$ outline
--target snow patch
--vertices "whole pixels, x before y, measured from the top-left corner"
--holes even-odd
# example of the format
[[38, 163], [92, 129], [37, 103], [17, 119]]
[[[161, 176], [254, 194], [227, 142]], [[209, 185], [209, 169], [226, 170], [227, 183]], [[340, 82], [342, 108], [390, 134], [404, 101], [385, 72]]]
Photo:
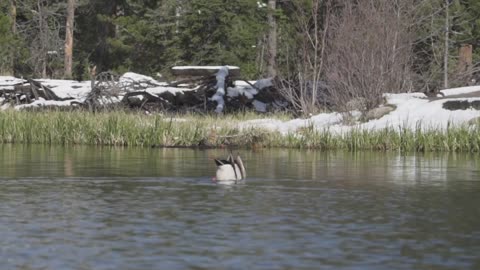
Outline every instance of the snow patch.
[[47, 100], [46, 100], [42, 98], [38, 98], [40, 99], [36, 100], [29, 104], [18, 105], [16, 106], [15, 107], [16, 110], [21, 110], [21, 109], [37, 107], [50, 106], [71, 106], [71, 102], [76, 100], [59, 101]]
[[475, 92], [480, 91], [480, 85], [476, 85], [478, 86], [473, 86], [456, 88], [443, 90], [441, 91], [446, 97], [454, 95], [465, 94], [467, 94]]
[[256, 88], [261, 89], [268, 87], [274, 86], [273, 85], [273, 78], [268, 78], [264, 79], [261, 79], [255, 82], [254, 85]]
[[158, 85], [156, 86], [166, 85], [166, 83], [161, 83], [149, 76], [144, 75], [131, 72], [127, 72], [119, 78], [119, 82], [123, 84], [127, 84], [133, 82], [140, 83], [146, 83], [152, 85]]

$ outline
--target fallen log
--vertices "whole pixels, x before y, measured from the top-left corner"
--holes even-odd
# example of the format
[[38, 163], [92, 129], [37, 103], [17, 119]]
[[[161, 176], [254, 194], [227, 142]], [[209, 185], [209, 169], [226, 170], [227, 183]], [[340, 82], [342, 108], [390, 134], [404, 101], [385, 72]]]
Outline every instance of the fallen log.
[[132, 108], [147, 109], [145, 110], [150, 111], [150, 109], [146, 108], [147, 103], [153, 103], [159, 106], [163, 109], [168, 109], [166, 108], [171, 107], [171, 103], [167, 100], [166, 100], [161, 97], [157, 96], [145, 91], [138, 91], [136, 92], [130, 92], [124, 95], [123, 100], [122, 98], [122, 103]]
[[[203, 77], [216, 75], [224, 66], [176, 66], [171, 68], [172, 74], [177, 77], [187, 78], [196, 77]], [[241, 76], [240, 72], [240, 68], [232, 66], [226, 66], [229, 71], [229, 76], [232, 78], [238, 78]]]

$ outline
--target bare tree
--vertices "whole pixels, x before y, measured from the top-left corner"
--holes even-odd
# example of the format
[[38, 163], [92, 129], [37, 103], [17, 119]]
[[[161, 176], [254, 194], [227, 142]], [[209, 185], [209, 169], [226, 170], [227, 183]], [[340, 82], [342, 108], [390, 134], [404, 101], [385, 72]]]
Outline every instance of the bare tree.
[[64, 62], [64, 77], [68, 78], [72, 78], [72, 73], [73, 51], [73, 40], [74, 24], [75, 4], [75, 0], [68, 0], [67, 3], [66, 29], [65, 43]]
[[445, 38], [444, 43], [445, 41], [444, 52], [444, 88], [447, 89], [449, 85], [448, 80], [448, 72], [449, 52], [449, 35], [450, 31], [449, 30], [450, 26], [449, 19], [450, 21], [449, 14], [449, 0], [445, 0]]
[[10, 7], [11, 25], [12, 33], [15, 34], [16, 32], [16, 19], [17, 15], [16, 0], [10, 0]]
[[[17, 9], [16, 6], [16, 0], [10, 0], [10, 7], [11, 27], [11, 31], [14, 36], [15, 36], [17, 31], [16, 26]], [[15, 58], [15, 50], [12, 50], [11, 55], [11, 62], [10, 64], [11, 68], [11, 72], [12, 76], [14, 74]]]
[[276, 8], [276, 0], [268, 0], [268, 10], [267, 17], [269, 29], [268, 34], [268, 41], [267, 46], [268, 44], [267, 67], [267, 76], [271, 77], [275, 77], [277, 73], [276, 70], [277, 45], [277, 24], [275, 16]]
[[293, 21], [295, 25], [295, 32], [299, 33], [297, 40], [296, 47], [292, 49], [294, 51], [289, 57], [290, 64], [294, 71], [287, 74], [282, 74], [280, 90], [285, 99], [291, 103], [296, 112], [306, 115], [317, 112], [325, 108], [327, 100], [325, 96], [325, 92], [326, 84], [322, 79], [324, 75], [324, 69], [326, 54], [326, 40], [332, 14], [332, 0], [311, 0], [307, 1], [292, 1], [292, 11]]
[[[332, 20], [330, 34], [328, 38], [328, 48], [326, 68], [326, 76], [328, 87], [328, 96], [334, 106], [338, 109], [356, 109], [364, 111], [375, 107], [383, 101], [383, 93], [405, 92], [411, 90], [411, 68], [413, 36], [409, 29], [411, 11], [414, 6], [413, 1], [405, 0], [366, 0], [359, 4], [348, 0], [344, 0], [340, 10]], [[360, 101], [361, 106], [355, 108], [345, 108], [351, 101]]]

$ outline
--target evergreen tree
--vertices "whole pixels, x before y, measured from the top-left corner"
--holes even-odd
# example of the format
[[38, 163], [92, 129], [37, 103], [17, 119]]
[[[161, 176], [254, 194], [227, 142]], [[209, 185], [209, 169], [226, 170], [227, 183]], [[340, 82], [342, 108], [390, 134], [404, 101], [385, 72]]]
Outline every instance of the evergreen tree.
[[119, 61], [117, 69], [122, 71], [131, 70], [147, 74], [151, 74], [168, 69], [175, 60], [178, 53], [175, 48], [176, 37], [175, 16], [175, 8], [172, 1], [149, 1], [147, 0], [139, 1], [128, 0], [124, 15], [116, 18], [113, 22], [118, 27], [117, 36], [113, 39], [109, 40], [112, 52]]
[[[98, 72], [112, 70], [118, 72], [132, 71], [151, 75], [169, 70], [173, 65], [236, 65], [241, 67], [243, 75], [247, 78], [256, 78], [265, 75], [268, 57], [267, 40], [269, 30], [267, 0], [110, 0], [76, 0], [73, 58], [73, 76], [78, 79], [87, 79], [85, 67], [96, 65]], [[16, 75], [26, 75], [62, 77], [64, 66], [64, 49], [67, 2], [63, 0], [30, 0], [16, 1], [18, 5], [16, 18], [18, 30], [16, 35], [12, 27], [11, 3], [15, 1], [0, 1], [0, 73], [11, 74], [14, 67]], [[416, 26], [415, 61], [414, 68], [424, 84], [431, 88], [441, 88], [445, 50], [445, 0], [417, 1], [416, 19], [411, 26]], [[307, 38], [304, 33], [311, 33], [313, 25], [311, 1], [303, 0], [276, 1], [276, 10], [273, 17], [276, 23], [278, 44], [276, 62], [276, 69], [281, 74], [298, 74], [299, 68], [295, 61], [304, 58]], [[480, 69], [480, 20], [478, 15], [480, 11], [480, 0], [449, 0], [448, 58], [449, 74], [455, 75], [460, 45], [469, 44], [473, 46], [473, 65]], [[323, 22], [324, 10], [319, 9], [319, 21]], [[333, 9], [342, 1], [330, 0]]]
[[256, 62], [258, 45], [266, 30], [266, 10], [259, 5], [259, 1], [253, 0], [233, 0], [229, 1], [219, 0], [204, 1], [202, 0], [192, 0], [184, 3], [182, 7], [182, 13], [179, 33], [180, 63], [187, 65], [237, 65], [241, 67], [242, 74], [247, 77], [255, 77], [259, 72]]
[[[419, 87], [423, 86], [426, 91], [442, 88], [443, 75], [445, 71], [443, 67], [448, 66], [447, 73], [452, 80], [448, 87], [460, 86], [466, 84], [465, 80], [457, 78], [464, 78], [464, 74], [458, 74], [459, 49], [462, 45], [467, 44], [473, 45], [473, 64], [480, 64], [480, 45], [477, 40], [480, 40], [480, 22], [478, 15], [480, 11], [480, 2], [473, 0], [454, 0], [448, 1], [448, 19], [446, 13], [447, 8], [445, 0], [430, 0], [424, 1], [418, 6], [416, 17], [417, 35], [417, 41], [414, 48], [415, 58], [414, 68], [419, 76]], [[448, 61], [446, 66], [444, 58], [446, 54]], [[446, 20], [448, 20], [449, 29], [446, 29]], [[445, 41], [448, 36], [448, 42]]]
[[473, 63], [480, 63], [480, 1], [476, 0], [456, 0], [452, 3], [454, 8], [454, 9], [457, 16], [454, 17], [452, 23], [452, 36], [455, 43], [457, 47], [463, 44], [468, 44], [473, 45]]
[[2, 2], [0, 5], [0, 75], [13, 75], [13, 60], [15, 48], [16, 43], [15, 36], [12, 29], [12, 20], [10, 12], [10, 2]]
[[86, 76], [86, 70], [88, 66], [95, 65], [98, 71], [106, 71], [114, 69], [117, 63], [112, 55], [109, 39], [115, 39], [117, 30], [113, 22], [116, 17], [121, 15], [122, 8], [125, 4], [125, 0], [113, 0], [109, 1], [97, 0], [89, 0], [78, 6], [76, 12], [76, 28], [75, 28], [77, 40], [74, 50], [75, 59], [74, 68], [75, 77], [80, 78], [89, 78]]
[[133, 71], [146, 74], [152, 74], [166, 69], [177, 55], [174, 44], [175, 38], [175, 10], [172, 0], [161, 1], [141, 0], [121, 0], [109, 2], [90, 0], [89, 4], [79, 9], [81, 16], [77, 19], [79, 28], [78, 35], [82, 37], [78, 49], [78, 54], [84, 55], [83, 59], [88, 59], [87, 63], [78, 63], [77, 73], [81, 72], [87, 64], [96, 64], [99, 71], [113, 70], [119, 73], [127, 71]]

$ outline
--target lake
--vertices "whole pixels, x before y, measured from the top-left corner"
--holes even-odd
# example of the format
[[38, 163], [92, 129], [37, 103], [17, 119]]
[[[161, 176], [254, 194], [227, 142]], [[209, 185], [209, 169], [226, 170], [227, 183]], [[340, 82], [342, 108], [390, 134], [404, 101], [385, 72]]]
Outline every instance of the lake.
[[215, 171], [214, 158], [227, 156], [227, 150], [169, 149], [0, 145], [0, 255], [1, 269], [480, 269], [480, 156], [476, 154], [410, 154], [367, 152], [356, 153], [297, 150], [278, 150], [240, 151], [247, 169], [248, 179], [236, 185], [223, 185], [212, 182]]

